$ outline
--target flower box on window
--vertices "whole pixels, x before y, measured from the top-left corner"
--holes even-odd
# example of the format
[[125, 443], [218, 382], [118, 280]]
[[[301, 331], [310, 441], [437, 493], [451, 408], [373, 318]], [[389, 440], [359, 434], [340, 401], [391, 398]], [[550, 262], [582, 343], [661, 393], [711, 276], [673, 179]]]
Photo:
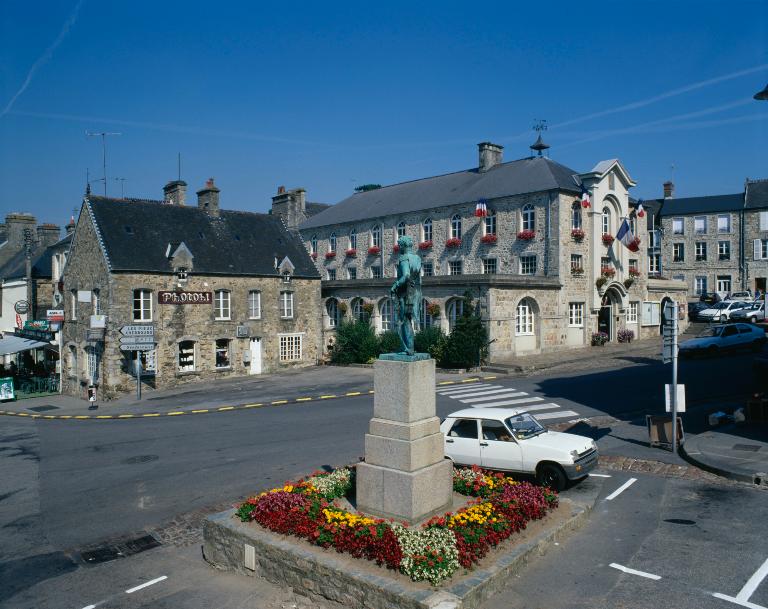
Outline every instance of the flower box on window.
[[614, 242], [615, 238], [611, 235], [605, 232], [602, 236], [602, 241], [604, 245], [609, 246]]
[[355, 257], [357, 254], [357, 252], [355, 248], [348, 248], [345, 253], [347, 257]]
[[628, 271], [629, 276], [633, 278], [637, 278], [640, 277], [640, 273], [638, 268], [634, 267], [630, 267]]
[[585, 235], [584, 229], [576, 228], [571, 230], [571, 235], [574, 240], [578, 242], [582, 241], [584, 239]]
[[601, 268], [601, 276], [608, 278], [611, 278], [615, 276], [615, 269], [612, 267], [608, 266], [604, 266], [602, 267]]
[[595, 284], [598, 290], [600, 290], [607, 282], [608, 281], [606, 277], [601, 277], [596, 278]]
[[571, 274], [577, 276], [583, 275], [585, 270], [581, 267], [572, 267], [571, 270]]
[[318, 253], [316, 252], [312, 252], [311, 254], [311, 258], [314, 260], [316, 260], [318, 256]]
[[395, 243], [392, 250], [393, 253], [399, 253], [400, 249], [399, 244], [397, 243]]
[[366, 314], [370, 315], [373, 313], [374, 309], [374, 304], [370, 302], [366, 302], [362, 305], [362, 309]]
[[498, 239], [497, 235], [489, 233], [485, 235], [481, 238], [481, 242], [485, 244], [493, 244], [497, 243]]
[[379, 246], [372, 246], [368, 248], [368, 254], [371, 255], [376, 255], [380, 253], [381, 249]]
[[426, 250], [431, 249], [433, 246], [433, 242], [432, 240], [429, 240], [421, 242], [418, 245], [418, 249], [423, 251]]
[[523, 240], [529, 241], [534, 239], [535, 237], [535, 231], [531, 230], [524, 230], [517, 233], [517, 238]]
[[445, 242], [445, 246], [448, 248], [457, 248], [461, 247], [462, 243], [462, 240], [458, 238], [450, 238]]
[[626, 289], [630, 289], [633, 284], [634, 284], [635, 280], [631, 277], [627, 278], [623, 281], [623, 284]]
[[327, 259], [332, 259], [336, 257], [336, 252], [334, 251], [328, 251], [330, 252], [326, 252], [325, 257]]
[[435, 303], [429, 303], [426, 308], [428, 314], [432, 317], [438, 317], [440, 314], [441, 310], [439, 304]]

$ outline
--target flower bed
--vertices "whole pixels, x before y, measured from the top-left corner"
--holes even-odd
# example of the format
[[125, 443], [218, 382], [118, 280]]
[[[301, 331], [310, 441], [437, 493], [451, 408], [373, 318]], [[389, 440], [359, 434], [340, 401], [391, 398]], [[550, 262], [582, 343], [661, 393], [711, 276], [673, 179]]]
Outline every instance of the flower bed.
[[630, 267], [628, 271], [629, 276], [633, 278], [636, 278], [640, 277], [640, 272], [638, 268], [634, 267]]
[[603, 346], [607, 341], [608, 343], [609, 338], [608, 334], [603, 332], [597, 332], [592, 334], [591, 338], [591, 342], [592, 346]]
[[425, 580], [436, 584], [450, 577], [460, 566], [470, 568], [486, 555], [490, 549], [524, 528], [529, 521], [542, 518], [559, 503], [556, 493], [525, 482], [519, 483], [501, 474], [484, 471], [475, 466], [470, 469], [454, 469], [454, 491], [478, 498], [457, 512], [434, 517], [418, 528], [410, 528], [394, 521], [368, 517], [345, 510], [333, 504], [333, 500], [344, 496], [352, 491], [353, 475], [349, 468], [341, 468], [330, 473], [319, 472], [305, 479], [276, 488], [249, 499], [239, 506], [236, 514], [243, 522], [252, 521], [274, 532], [299, 537], [320, 546], [370, 560], [391, 569], [400, 571], [415, 581]]
[[576, 276], [580, 276], [584, 274], [584, 269], [580, 267], [572, 267], [571, 270], [571, 274]]
[[604, 266], [602, 267], [601, 268], [601, 276], [608, 278], [611, 278], [615, 276], [615, 270], [613, 267], [609, 266]]
[[571, 230], [571, 235], [574, 240], [578, 242], [582, 241], [585, 237], [585, 233], [583, 229], [576, 228]]
[[490, 233], [485, 235], [481, 238], [481, 242], [485, 244], [496, 244], [498, 240], [498, 238], [496, 234], [492, 234]]
[[535, 237], [535, 231], [531, 230], [524, 230], [517, 233], [517, 238], [521, 240], [533, 240]]
[[426, 240], [428, 241], [423, 241], [418, 244], [418, 249], [424, 251], [432, 248], [433, 244], [432, 240]]
[[635, 334], [633, 330], [623, 329], [618, 331], [617, 335], [617, 339], [619, 343], [630, 343], [635, 338]]
[[458, 238], [450, 238], [446, 240], [445, 245], [446, 248], [457, 248], [461, 247], [462, 243], [462, 240]]
[[432, 317], [438, 317], [441, 312], [440, 305], [436, 303], [429, 303], [426, 308], [428, 314]]

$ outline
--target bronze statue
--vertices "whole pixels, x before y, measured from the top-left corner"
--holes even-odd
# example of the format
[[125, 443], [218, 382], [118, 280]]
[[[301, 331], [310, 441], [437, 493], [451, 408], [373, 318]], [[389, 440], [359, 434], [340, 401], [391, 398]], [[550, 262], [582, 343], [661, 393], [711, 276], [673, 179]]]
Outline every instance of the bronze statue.
[[410, 356], [414, 354], [414, 320], [420, 319], [420, 309], [423, 305], [421, 285], [421, 258], [412, 252], [413, 244], [412, 238], [408, 236], [403, 236], [398, 239], [399, 255], [397, 270], [397, 279], [391, 287], [390, 292], [397, 303], [396, 322], [403, 349], [402, 353]]

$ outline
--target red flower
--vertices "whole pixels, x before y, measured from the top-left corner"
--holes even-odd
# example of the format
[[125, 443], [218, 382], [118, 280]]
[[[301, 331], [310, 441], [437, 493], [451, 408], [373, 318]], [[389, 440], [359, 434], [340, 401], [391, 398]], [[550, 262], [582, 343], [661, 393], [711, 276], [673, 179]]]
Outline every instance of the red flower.
[[492, 234], [490, 233], [485, 235], [481, 238], [481, 242], [487, 244], [493, 244], [497, 243], [498, 238], [496, 234]]
[[533, 240], [535, 237], [535, 231], [531, 230], [524, 230], [517, 233], [517, 238], [521, 240]]
[[381, 249], [379, 246], [372, 246], [368, 248], [368, 254], [371, 255], [375, 255], [380, 253]]
[[448, 248], [456, 248], [461, 247], [463, 241], [459, 238], [448, 238], [450, 239], [446, 240], [445, 245]]
[[432, 240], [429, 240], [421, 242], [417, 245], [419, 250], [424, 250], [431, 249], [433, 245], [433, 244]]

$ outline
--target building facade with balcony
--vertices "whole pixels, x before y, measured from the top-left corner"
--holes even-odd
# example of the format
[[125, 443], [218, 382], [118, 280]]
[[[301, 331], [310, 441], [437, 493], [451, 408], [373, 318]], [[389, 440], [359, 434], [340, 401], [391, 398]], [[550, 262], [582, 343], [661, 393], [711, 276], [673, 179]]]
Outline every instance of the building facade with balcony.
[[[637, 222], [628, 195], [634, 182], [618, 160], [601, 161], [591, 171], [579, 173], [541, 155], [503, 163], [501, 145], [481, 143], [477, 168], [360, 192], [299, 223], [297, 227], [323, 279], [323, 323], [326, 347], [332, 341], [335, 328], [345, 316], [370, 317], [378, 332], [393, 329], [393, 309], [387, 292], [396, 274], [398, 236], [411, 235], [422, 259], [424, 300], [419, 326], [437, 325], [449, 333], [463, 306], [462, 296], [468, 289], [477, 303], [489, 331], [491, 360], [590, 344], [592, 332], [604, 331], [615, 341], [620, 330], [633, 330], [636, 337], [659, 334], [661, 302], [667, 298], [685, 302], [684, 286], [670, 281], [648, 280], [646, 252], [642, 246], [634, 253], [614, 238], [626, 217], [641, 245], [648, 242], [644, 222]], [[591, 204], [586, 208], [581, 201], [582, 187], [590, 194]], [[283, 209], [272, 208], [274, 213], [290, 217]], [[300, 208], [290, 216], [301, 216]]]
[[[185, 206], [185, 182], [172, 182], [166, 186], [164, 200], [109, 199], [86, 194], [62, 277], [65, 315], [63, 342], [63, 389], [68, 394], [85, 396], [88, 389], [103, 399], [134, 389], [138, 359], [142, 377], [150, 386], [165, 388], [197, 380], [248, 375], [317, 363], [321, 346], [320, 277], [300, 240], [276, 216], [219, 209], [219, 189], [210, 181], [198, 192], [198, 205]], [[132, 351], [130, 343], [142, 342], [141, 333], [153, 334], [152, 349]], [[137, 327], [134, 338], [120, 331], [125, 325]]]

